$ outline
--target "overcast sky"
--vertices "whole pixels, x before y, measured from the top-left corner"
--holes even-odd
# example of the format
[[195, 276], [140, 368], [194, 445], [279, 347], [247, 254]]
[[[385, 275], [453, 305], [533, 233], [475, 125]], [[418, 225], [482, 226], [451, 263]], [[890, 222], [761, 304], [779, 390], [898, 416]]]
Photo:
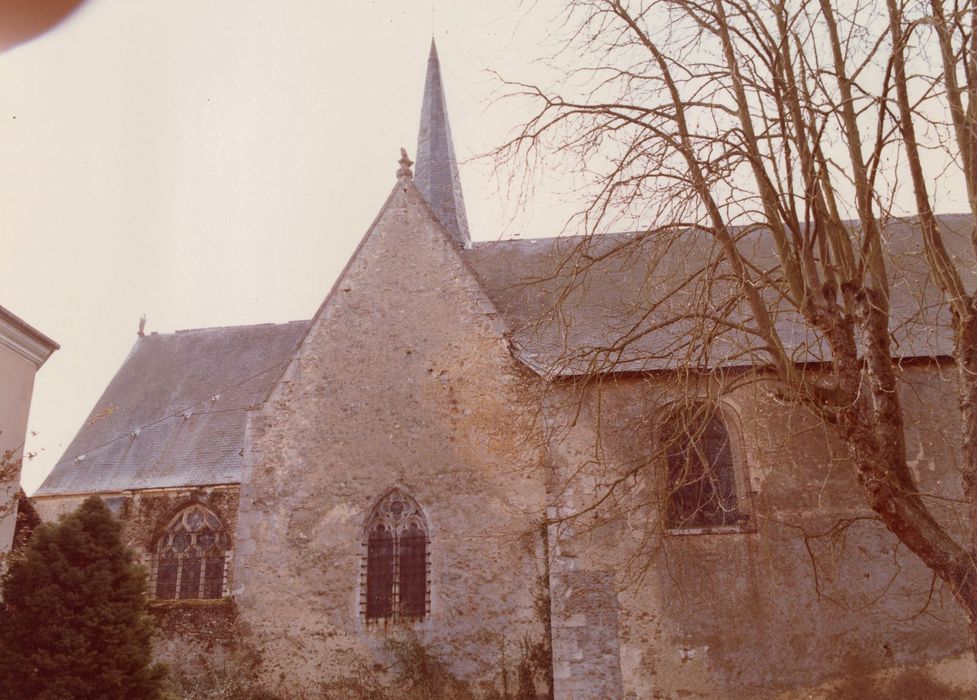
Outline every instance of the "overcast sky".
[[[0, 176], [3, 272], [0, 276], [0, 303], [62, 345], [37, 376], [27, 449], [39, 455], [25, 464], [23, 482], [29, 493], [36, 488], [68, 444], [135, 341], [139, 316], [147, 314], [147, 332], [310, 318], [393, 186], [400, 146], [414, 154], [426, 59], [432, 33], [438, 43], [456, 148], [462, 160], [498, 144], [520, 114], [490, 104], [499, 87], [487, 68], [521, 79], [531, 75], [552, 14], [539, 5], [528, 14], [514, 2], [354, 2], [235, 0], [90, 0], [54, 31], [0, 55]], [[539, 196], [528, 212], [506, 211], [495, 192], [487, 165], [463, 164], [462, 179], [474, 239], [557, 232], [564, 218], [556, 202]]]

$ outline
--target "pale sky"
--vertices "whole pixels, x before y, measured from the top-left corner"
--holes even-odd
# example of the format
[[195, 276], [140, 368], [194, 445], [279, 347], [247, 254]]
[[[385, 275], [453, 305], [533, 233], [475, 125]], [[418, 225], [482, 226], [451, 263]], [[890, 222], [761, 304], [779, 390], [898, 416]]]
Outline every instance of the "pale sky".
[[[23, 484], [30, 494], [61, 455], [134, 343], [140, 314], [147, 314], [147, 332], [306, 319], [314, 312], [394, 184], [400, 146], [414, 154], [426, 62], [432, 33], [437, 39], [456, 148], [462, 160], [498, 144], [520, 114], [490, 105], [500, 86], [486, 68], [525, 80], [547, 37], [545, 8], [521, 9], [515, 0], [489, 2], [354, 2], [235, 0], [91, 0], [51, 33], [0, 55], [0, 196], [3, 226], [0, 303], [62, 345], [37, 375], [26, 450], [39, 454], [24, 465]], [[495, 195], [487, 165], [467, 163], [461, 170], [472, 234], [477, 239], [556, 233], [565, 219], [554, 201], [538, 197], [532, 211], [507, 212]]]

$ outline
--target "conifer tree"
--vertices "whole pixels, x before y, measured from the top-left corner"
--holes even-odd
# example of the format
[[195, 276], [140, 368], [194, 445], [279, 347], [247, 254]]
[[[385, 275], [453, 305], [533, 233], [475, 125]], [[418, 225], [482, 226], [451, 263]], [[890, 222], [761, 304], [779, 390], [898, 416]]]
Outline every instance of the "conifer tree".
[[34, 534], [23, 555], [12, 561], [3, 581], [3, 605], [0, 614], [0, 698], [160, 698], [165, 668], [152, 662], [151, 649], [152, 622], [145, 607], [145, 575], [121, 540], [121, 526], [99, 498], [93, 496], [57, 524], [44, 524]]

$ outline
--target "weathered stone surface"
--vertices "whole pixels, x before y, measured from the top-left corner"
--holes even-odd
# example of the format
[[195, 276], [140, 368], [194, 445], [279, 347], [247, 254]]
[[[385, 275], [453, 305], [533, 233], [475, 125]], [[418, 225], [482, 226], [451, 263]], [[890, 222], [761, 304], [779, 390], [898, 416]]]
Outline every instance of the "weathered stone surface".
[[[231, 658], [238, 654], [245, 644], [240, 633], [236, 606], [230, 598], [223, 599], [184, 601], [153, 601], [150, 605], [150, 612], [156, 625], [156, 633], [154, 639], [154, 651], [157, 658], [167, 663], [178, 677], [189, 678], [215, 670], [222, 670]], [[244, 673], [251, 669], [239, 669]]]
[[[881, 673], [879, 683], [887, 682], [886, 669], [965, 658], [968, 646], [964, 616], [946, 591], [932, 585], [930, 572], [871, 516], [842, 447], [826, 428], [803, 410], [774, 400], [772, 384], [746, 381], [721, 399], [723, 416], [730, 431], [740, 501], [751, 517], [745, 526], [714, 533], [668, 534], [659, 519], [664, 462], [656, 452], [656, 416], [681, 391], [670, 376], [610, 380], [578, 392], [568, 385], [560, 397], [549, 397], [550, 453], [558, 476], [551, 487], [564, 517], [594, 502], [593, 489], [628, 471], [634, 475], [626, 494], [585, 517], [551, 528], [556, 559], [552, 577], [554, 672], [557, 697], [699, 697], [760, 698]], [[953, 499], [959, 496], [957, 424], [952, 414], [911, 410], [908, 433], [921, 488], [944, 523], [956, 532], [966, 525]], [[906, 406], [953, 406], [953, 386], [937, 365], [904, 368], [901, 377]], [[603, 690], [600, 684], [619, 672], [624, 690], [619, 696]], [[954, 673], [955, 682], [976, 680], [972, 661], [964, 661], [967, 671]], [[598, 443], [604, 460], [581, 468]], [[619, 671], [606, 656], [617, 644], [620, 648]], [[574, 593], [574, 581], [585, 581], [586, 594]], [[594, 590], [598, 581], [607, 581], [603, 595]]]
[[582, 571], [554, 571], [551, 580], [554, 682], [559, 691], [559, 697], [568, 699], [623, 697], [619, 641], [619, 606], [613, 576], [606, 572], [588, 570]]
[[[131, 546], [147, 568], [157, 539], [169, 521], [176, 513], [193, 503], [198, 502], [206, 506], [220, 518], [231, 539], [231, 547], [233, 551], [238, 508], [239, 485], [234, 484], [205, 487], [197, 487], [127, 491], [116, 493], [98, 494], [113, 513], [124, 524], [123, 535], [127, 545]], [[52, 521], [78, 507], [90, 494], [68, 496], [36, 497], [31, 500], [43, 521]]]
[[238, 530], [238, 552], [234, 591], [243, 620], [263, 654], [267, 678], [284, 678], [292, 688], [314, 689], [316, 682], [349, 673], [351, 655], [383, 661], [382, 642], [393, 629], [365, 621], [363, 614], [364, 521], [372, 506], [395, 485], [412, 495], [424, 511], [430, 530], [430, 616], [413, 626], [421, 641], [445, 659], [455, 674], [482, 686], [501, 682], [503, 658], [517, 660], [523, 641], [548, 645], [545, 605], [538, 605], [547, 572], [540, 531], [545, 499], [542, 443], [524, 384], [532, 378], [510, 355], [491, 308], [458, 251], [411, 182], [404, 180], [395, 190], [310, 327], [282, 381], [263, 410], [253, 415]]

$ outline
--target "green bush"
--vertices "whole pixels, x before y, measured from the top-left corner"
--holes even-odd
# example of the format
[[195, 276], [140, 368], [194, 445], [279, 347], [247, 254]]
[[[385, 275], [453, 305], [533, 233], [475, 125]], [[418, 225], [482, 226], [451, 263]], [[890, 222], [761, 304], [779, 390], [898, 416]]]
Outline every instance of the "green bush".
[[20, 699], [109, 698], [161, 698], [165, 668], [152, 662], [151, 644], [152, 622], [146, 610], [145, 575], [121, 540], [121, 526], [98, 497], [90, 497], [74, 512], [56, 524], [46, 524], [37, 529], [22, 555], [14, 558], [2, 580], [3, 603], [0, 613], [0, 698]]

